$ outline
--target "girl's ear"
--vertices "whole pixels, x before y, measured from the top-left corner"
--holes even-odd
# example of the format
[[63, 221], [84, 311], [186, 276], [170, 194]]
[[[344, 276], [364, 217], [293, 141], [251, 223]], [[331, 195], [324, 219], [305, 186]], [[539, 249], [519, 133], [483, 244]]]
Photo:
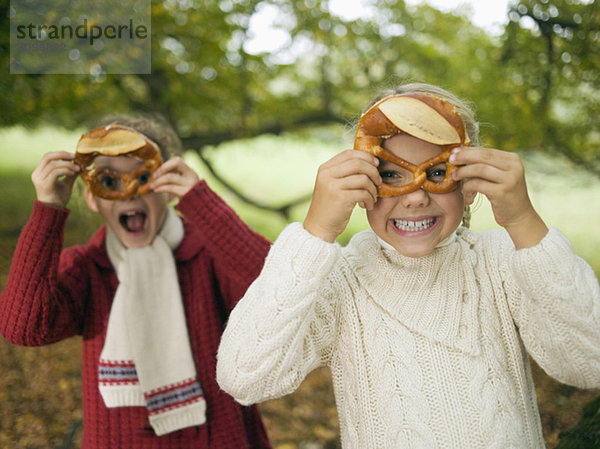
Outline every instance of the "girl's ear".
[[90, 210], [94, 212], [99, 212], [98, 206], [96, 200], [96, 199], [89, 189], [89, 187], [85, 187], [84, 194], [86, 202]]

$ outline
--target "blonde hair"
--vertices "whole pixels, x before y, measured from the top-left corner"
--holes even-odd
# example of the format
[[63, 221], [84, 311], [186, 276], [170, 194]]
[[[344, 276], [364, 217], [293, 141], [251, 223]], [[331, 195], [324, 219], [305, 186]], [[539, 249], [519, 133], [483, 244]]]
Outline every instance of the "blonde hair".
[[[441, 87], [425, 83], [407, 83], [400, 85], [393, 89], [387, 89], [379, 93], [368, 106], [367, 110], [378, 101], [387, 96], [395, 94], [401, 94], [413, 92], [417, 92], [428, 93], [447, 100], [455, 106], [465, 124], [466, 129], [472, 145], [476, 146], [480, 146], [479, 135], [479, 123], [476, 119], [474, 110], [470, 104]], [[465, 228], [470, 228], [471, 210], [469, 205], [464, 205], [462, 223]]]

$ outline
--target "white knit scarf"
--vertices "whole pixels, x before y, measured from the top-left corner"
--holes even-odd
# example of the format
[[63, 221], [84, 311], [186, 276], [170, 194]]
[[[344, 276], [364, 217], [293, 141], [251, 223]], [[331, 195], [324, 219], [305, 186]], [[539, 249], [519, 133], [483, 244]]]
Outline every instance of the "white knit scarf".
[[180, 244], [184, 236], [183, 223], [170, 206], [161, 228], [151, 245], [141, 248], [125, 248], [110, 228], [107, 229], [106, 246], [109, 258], [116, 270], [119, 282], [110, 313], [105, 343], [99, 361], [99, 389], [107, 407], [145, 406], [149, 414], [149, 421], [158, 436], [186, 427], [203, 424], [206, 420], [206, 405], [196, 371], [190, 346], [182, 300], [172, 251]]

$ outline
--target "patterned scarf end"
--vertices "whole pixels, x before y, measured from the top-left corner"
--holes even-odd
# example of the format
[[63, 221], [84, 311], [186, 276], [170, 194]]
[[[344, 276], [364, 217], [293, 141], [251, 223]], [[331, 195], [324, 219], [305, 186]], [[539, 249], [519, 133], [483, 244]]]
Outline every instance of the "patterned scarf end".
[[154, 413], [149, 416], [149, 421], [155, 432], [159, 436], [185, 428], [204, 424], [206, 421], [206, 403], [203, 396], [190, 403], [185, 404], [185, 407], [179, 407], [165, 410], [158, 413]]

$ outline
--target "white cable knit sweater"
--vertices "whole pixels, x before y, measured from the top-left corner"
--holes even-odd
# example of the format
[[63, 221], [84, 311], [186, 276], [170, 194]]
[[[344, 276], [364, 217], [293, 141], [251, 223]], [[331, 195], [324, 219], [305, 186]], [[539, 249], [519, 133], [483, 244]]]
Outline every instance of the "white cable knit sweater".
[[383, 249], [372, 229], [356, 234], [346, 248], [325, 242], [305, 231], [300, 223], [289, 224], [273, 245], [262, 272], [231, 315], [218, 352], [217, 379], [222, 388], [243, 404], [255, 403], [293, 392], [312, 369], [325, 364], [331, 369], [344, 449], [452, 448], [543, 449], [544, 444], [527, 352], [557, 380], [582, 388], [600, 388], [600, 288], [591, 267], [574, 254], [567, 239], [553, 227], [538, 246], [516, 251], [506, 232], [499, 230], [477, 233], [459, 227], [454, 241], [421, 258], [408, 258], [393, 250]]

